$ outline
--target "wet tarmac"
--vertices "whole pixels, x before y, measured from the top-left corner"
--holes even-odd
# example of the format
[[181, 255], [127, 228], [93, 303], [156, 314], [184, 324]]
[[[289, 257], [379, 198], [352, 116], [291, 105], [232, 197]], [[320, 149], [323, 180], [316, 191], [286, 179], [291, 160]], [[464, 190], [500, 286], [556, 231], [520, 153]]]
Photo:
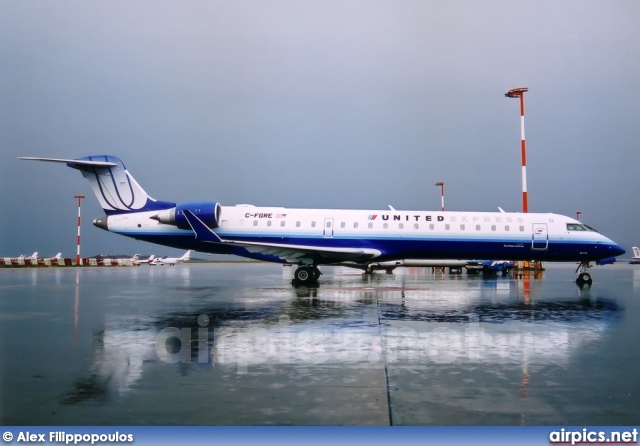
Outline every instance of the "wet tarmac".
[[542, 277], [477, 277], [444, 274], [427, 268], [398, 268], [394, 274], [377, 273], [370, 276], [342, 267], [324, 267], [318, 287], [292, 287], [292, 268], [277, 265], [218, 263], [167, 267], [0, 270], [0, 422], [5, 425], [617, 425], [636, 425], [640, 408], [640, 323], [640, 266], [622, 264], [593, 268], [594, 286], [582, 289], [575, 285], [575, 265], [548, 265]]

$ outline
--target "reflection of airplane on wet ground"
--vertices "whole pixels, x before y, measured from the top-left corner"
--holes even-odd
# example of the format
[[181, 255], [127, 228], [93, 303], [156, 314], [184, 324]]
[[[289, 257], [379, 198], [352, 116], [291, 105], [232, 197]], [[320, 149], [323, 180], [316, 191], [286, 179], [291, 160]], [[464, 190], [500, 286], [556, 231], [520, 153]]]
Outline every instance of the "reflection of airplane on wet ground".
[[219, 254], [232, 254], [269, 262], [298, 264], [293, 277], [297, 284], [315, 282], [320, 276], [318, 265], [329, 264], [360, 265], [404, 259], [454, 259], [459, 258], [529, 260], [581, 263], [578, 283], [592, 283], [587, 270], [592, 262], [611, 263], [625, 251], [614, 242], [573, 218], [551, 213], [463, 212], [446, 212], [379, 210], [289, 209], [279, 207], [257, 207], [249, 205], [222, 206], [217, 202], [193, 202], [179, 204], [155, 200], [146, 193], [126, 169], [122, 161], [115, 156], [101, 155], [78, 159], [22, 158], [62, 163], [79, 170], [90, 183], [107, 216], [93, 220], [97, 227], [136, 239], [173, 247]]
[[640, 264], [640, 248], [634, 246], [632, 248], [634, 256], [633, 257], [629, 263], [632, 264]]
[[153, 259], [149, 264], [152, 266], [156, 266], [161, 265], [159, 266], [168, 265], [172, 266], [178, 263], [182, 263], [190, 261], [191, 250], [188, 250], [184, 255], [178, 258], [176, 257], [171, 257], [157, 258]]
[[[267, 364], [304, 364], [310, 366], [347, 366], [361, 362], [372, 364], [385, 362], [406, 366], [439, 363], [454, 359], [465, 360], [466, 364], [486, 364], [504, 368], [505, 364], [519, 364], [523, 359], [538, 366], [567, 364], [572, 356], [590, 343], [597, 342], [611, 325], [621, 320], [625, 310], [612, 299], [581, 299], [537, 300], [530, 304], [511, 298], [518, 290], [500, 289], [501, 294], [493, 294], [496, 282], [444, 282], [448, 287], [409, 288], [384, 286], [374, 288], [363, 286], [361, 281], [355, 279], [347, 289], [319, 288], [312, 300], [292, 297], [294, 292], [280, 287], [261, 291], [261, 296], [272, 304], [253, 308], [239, 301], [231, 305], [225, 302], [176, 313], [160, 314], [152, 325], [135, 321], [124, 323], [118, 318], [107, 318], [104, 329], [94, 334], [92, 366], [61, 399], [64, 404], [76, 404], [89, 400], [100, 401], [112, 394], [120, 395], [128, 392], [144, 378], [144, 374], [163, 364], [181, 366], [184, 373], [190, 373], [186, 366], [247, 368]], [[374, 319], [381, 325], [362, 323], [362, 314], [367, 311], [378, 314]], [[396, 281], [383, 278], [380, 285], [394, 285]], [[518, 288], [516, 282], [504, 280], [504, 286]]]

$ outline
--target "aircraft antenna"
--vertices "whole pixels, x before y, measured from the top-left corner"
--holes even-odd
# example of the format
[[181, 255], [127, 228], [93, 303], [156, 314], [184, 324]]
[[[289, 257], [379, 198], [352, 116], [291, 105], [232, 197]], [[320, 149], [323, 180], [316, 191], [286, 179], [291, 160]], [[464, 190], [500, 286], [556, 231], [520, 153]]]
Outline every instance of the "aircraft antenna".
[[526, 149], [524, 125], [525, 108], [524, 107], [524, 93], [529, 90], [525, 87], [510, 89], [505, 95], [505, 97], [514, 98], [520, 98], [521, 126], [521, 146], [522, 168], [522, 205], [524, 214], [528, 212], [528, 201], [526, 179]]

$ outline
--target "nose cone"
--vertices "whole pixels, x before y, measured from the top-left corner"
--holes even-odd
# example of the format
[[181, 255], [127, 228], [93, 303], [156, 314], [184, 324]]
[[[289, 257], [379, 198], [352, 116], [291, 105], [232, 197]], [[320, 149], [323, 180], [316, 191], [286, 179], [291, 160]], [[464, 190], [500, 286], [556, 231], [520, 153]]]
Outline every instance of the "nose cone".
[[613, 252], [612, 256], [619, 256], [625, 254], [626, 251], [620, 246], [614, 243], [611, 249]]
[[108, 230], [108, 218], [109, 217], [105, 216], [103, 217], [97, 218], [93, 220], [93, 225], [101, 229], [109, 231]]

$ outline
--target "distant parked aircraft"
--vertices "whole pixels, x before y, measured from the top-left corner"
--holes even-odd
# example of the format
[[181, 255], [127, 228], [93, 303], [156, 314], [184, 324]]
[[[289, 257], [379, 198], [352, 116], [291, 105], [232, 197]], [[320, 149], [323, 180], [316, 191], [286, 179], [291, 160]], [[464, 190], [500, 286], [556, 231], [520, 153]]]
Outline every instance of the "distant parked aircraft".
[[154, 260], [155, 256], [153, 254], [149, 256], [149, 258], [145, 260], [140, 260], [139, 258], [139, 254], [135, 254], [132, 258], [131, 260], [134, 265], [139, 265], [145, 263], [150, 263]]
[[190, 259], [191, 250], [188, 250], [184, 255], [178, 258], [174, 257], [170, 257], [158, 258], [153, 259], [150, 265], [169, 265], [173, 266], [177, 263], [183, 263], [189, 261]]
[[37, 261], [38, 252], [34, 252], [30, 257], [27, 257], [24, 255], [19, 256], [18, 260], [23, 260], [28, 259], [32, 261]]
[[640, 264], [640, 248], [634, 246], [632, 248], [634, 255], [632, 259], [629, 263], [632, 264]]

